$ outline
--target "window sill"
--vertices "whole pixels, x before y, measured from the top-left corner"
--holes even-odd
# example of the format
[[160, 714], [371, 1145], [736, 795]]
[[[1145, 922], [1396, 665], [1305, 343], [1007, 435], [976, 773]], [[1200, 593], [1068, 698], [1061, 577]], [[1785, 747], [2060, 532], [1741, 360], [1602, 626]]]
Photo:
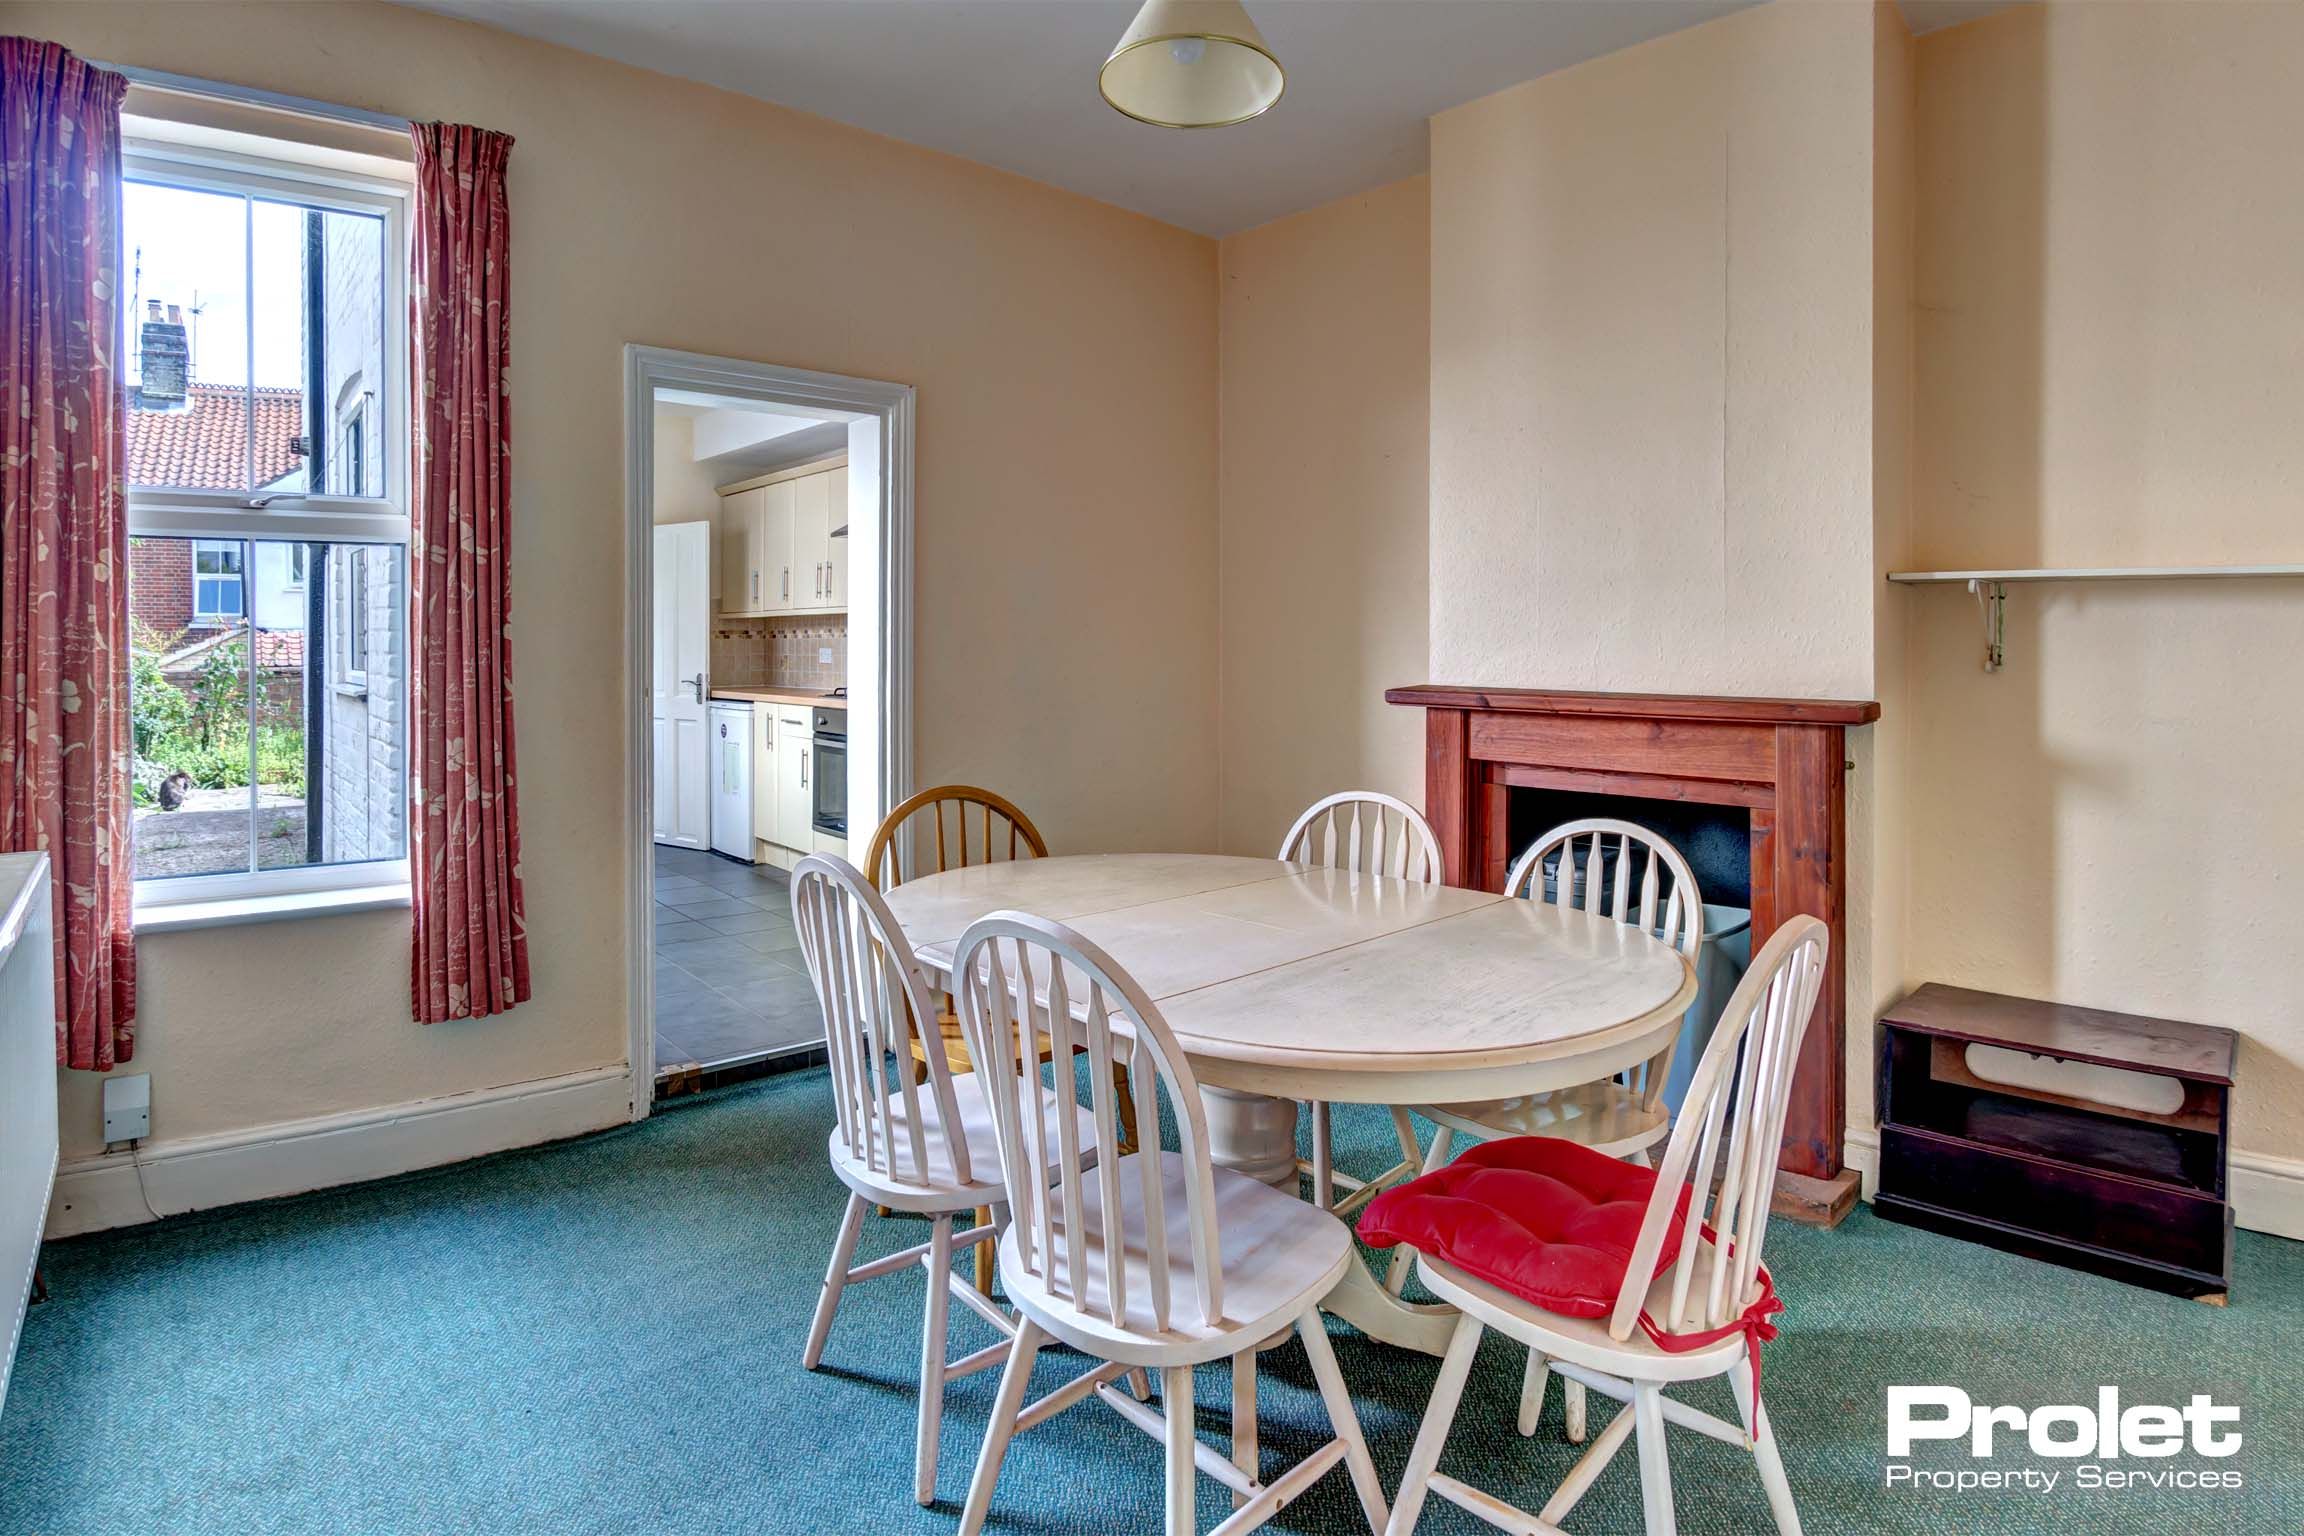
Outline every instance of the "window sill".
[[133, 926], [138, 935], [392, 909], [407, 909], [411, 903], [410, 886], [402, 883], [208, 901], [189, 901], [139, 907], [134, 911]]

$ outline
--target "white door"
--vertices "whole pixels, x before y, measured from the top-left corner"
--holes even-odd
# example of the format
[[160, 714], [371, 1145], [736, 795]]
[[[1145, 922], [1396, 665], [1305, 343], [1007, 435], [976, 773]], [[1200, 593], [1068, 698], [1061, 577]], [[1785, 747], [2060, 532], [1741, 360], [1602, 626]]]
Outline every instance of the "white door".
[[652, 718], [654, 750], [654, 837], [657, 842], [699, 849], [710, 847], [711, 790], [708, 712], [712, 526], [709, 520], [656, 526], [654, 533]]

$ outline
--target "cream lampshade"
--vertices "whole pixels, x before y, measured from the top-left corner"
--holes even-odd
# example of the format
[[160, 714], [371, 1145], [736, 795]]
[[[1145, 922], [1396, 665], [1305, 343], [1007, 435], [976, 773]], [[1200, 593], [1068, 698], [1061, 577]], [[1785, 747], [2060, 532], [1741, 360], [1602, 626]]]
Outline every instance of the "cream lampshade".
[[1183, 128], [1217, 127], [1245, 121], [1267, 111], [1281, 96], [1284, 86], [1283, 70], [1239, 0], [1147, 0], [1099, 72], [1099, 87], [1106, 101], [1123, 114], [1154, 125]]

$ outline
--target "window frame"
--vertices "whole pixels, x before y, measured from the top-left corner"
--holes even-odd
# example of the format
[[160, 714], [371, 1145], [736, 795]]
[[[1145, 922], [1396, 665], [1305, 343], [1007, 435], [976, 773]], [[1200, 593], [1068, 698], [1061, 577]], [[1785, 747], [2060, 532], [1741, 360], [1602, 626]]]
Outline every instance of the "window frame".
[[[243, 539], [208, 538], [191, 540], [191, 623], [195, 626], [225, 627], [245, 621], [248, 616], [249, 546]], [[202, 582], [221, 584], [228, 581], [237, 588], [238, 604], [233, 610], [204, 607], [201, 600]], [[227, 551], [237, 564], [236, 570], [204, 573], [199, 566], [203, 554], [222, 554]]]
[[[347, 496], [310, 491], [225, 491], [129, 486], [126, 491], [129, 535], [248, 543], [242, 574], [243, 619], [251, 621], [250, 571], [255, 541], [379, 545], [407, 560], [411, 538], [408, 498], [413, 467], [408, 310], [410, 181], [343, 170], [316, 156], [307, 162], [294, 141], [268, 140], [262, 155], [139, 136], [131, 125], [123, 135], [123, 181], [148, 181], [198, 190], [274, 199], [320, 209], [382, 218], [382, 402], [402, 400], [398, 434], [391, 433], [393, 411], [383, 410], [378, 449], [385, 472], [382, 496]], [[153, 929], [183, 925], [167, 917], [168, 909], [254, 908], [254, 915], [292, 915], [296, 909], [341, 910], [342, 892], [383, 891], [387, 906], [405, 898], [410, 871], [405, 849], [399, 858], [139, 879], [134, 882], [135, 909], [154, 915]], [[399, 745], [403, 765], [408, 761], [408, 721], [403, 715]], [[394, 615], [405, 659], [407, 613]], [[307, 651], [304, 665], [327, 664]], [[402, 793], [411, 786], [404, 766]]]

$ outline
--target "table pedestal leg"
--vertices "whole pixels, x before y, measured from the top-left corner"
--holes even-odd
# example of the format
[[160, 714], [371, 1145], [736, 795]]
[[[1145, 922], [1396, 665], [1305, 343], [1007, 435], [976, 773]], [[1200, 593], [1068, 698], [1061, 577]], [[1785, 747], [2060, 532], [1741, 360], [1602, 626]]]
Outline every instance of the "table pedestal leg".
[[[1200, 1088], [1207, 1114], [1212, 1162], [1295, 1193], [1299, 1188], [1295, 1134], [1299, 1108], [1296, 1101], [1205, 1085]], [[1437, 1356], [1444, 1354], [1459, 1314], [1453, 1306], [1410, 1303], [1390, 1294], [1370, 1271], [1356, 1248], [1344, 1278], [1322, 1303], [1324, 1309], [1383, 1342]]]
[[1237, 1171], [1294, 1193], [1298, 1185], [1296, 1146], [1297, 1102], [1203, 1084], [1201, 1091], [1207, 1115], [1211, 1158], [1216, 1165]]

